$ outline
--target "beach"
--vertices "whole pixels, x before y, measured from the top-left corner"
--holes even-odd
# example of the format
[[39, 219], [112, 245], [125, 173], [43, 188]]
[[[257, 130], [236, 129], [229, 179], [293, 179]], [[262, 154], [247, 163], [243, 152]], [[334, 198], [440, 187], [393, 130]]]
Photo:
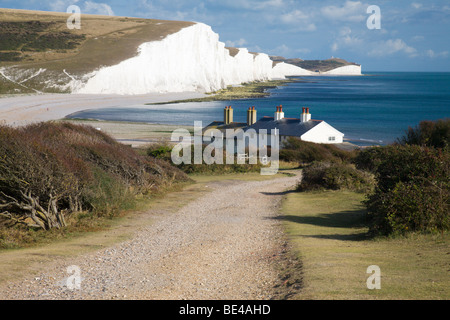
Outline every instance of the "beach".
[[96, 94], [45, 94], [10, 96], [6, 96], [0, 99], [0, 123], [12, 126], [20, 126], [38, 122], [62, 119], [72, 113], [90, 109], [105, 108], [125, 108], [129, 107], [138, 108], [146, 108], [145, 103], [159, 103], [177, 100], [192, 99], [204, 97], [205, 94], [197, 92], [182, 92], [178, 93], [154, 93], [142, 95], [118, 95]]
[[146, 108], [145, 103], [159, 103], [177, 100], [201, 98], [206, 95], [195, 92], [185, 92], [183, 93], [162, 93], [131, 96], [117, 95], [46, 94], [32, 95], [11, 96], [0, 98], [0, 123], [16, 127], [39, 122], [59, 120], [86, 125], [90, 125], [110, 135], [120, 142], [135, 147], [141, 147], [149, 144], [169, 141], [173, 130], [180, 128], [190, 129], [190, 127], [174, 125], [141, 123], [137, 122], [117, 121], [75, 120], [61, 120], [72, 113], [95, 108], [125, 108], [131, 106], [135, 108]]

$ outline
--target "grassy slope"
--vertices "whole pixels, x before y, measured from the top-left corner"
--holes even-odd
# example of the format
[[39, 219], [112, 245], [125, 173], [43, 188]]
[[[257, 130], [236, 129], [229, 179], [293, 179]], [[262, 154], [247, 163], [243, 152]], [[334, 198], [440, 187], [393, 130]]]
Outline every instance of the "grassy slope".
[[[49, 70], [40, 77], [37, 77], [23, 84], [28, 87], [44, 90], [41, 83], [48, 78], [60, 77], [70, 79], [63, 74], [64, 68], [70, 75], [81, 75], [92, 71], [102, 66], [111, 66], [136, 55], [138, 46], [144, 42], [159, 40], [170, 34], [174, 33], [185, 27], [192, 25], [192, 22], [171, 21], [90, 15], [81, 15], [81, 29], [69, 30], [66, 25], [66, 21], [71, 14], [20, 10], [0, 9], [0, 22], [18, 22], [31, 21], [54, 22], [51, 27], [42, 34], [65, 31], [78, 35], [84, 35], [85, 39], [76, 48], [69, 50], [47, 50], [43, 52], [25, 52], [29, 57], [19, 62], [0, 62], [0, 67], [16, 65], [23, 69], [35, 69], [44, 68]], [[14, 93], [14, 89], [19, 89], [24, 93], [31, 92], [20, 86], [12, 84], [0, 76], [0, 93]]]
[[[360, 202], [364, 195], [351, 192], [324, 192], [322, 193], [289, 193], [284, 202], [282, 219], [291, 243], [302, 261], [303, 267], [303, 289], [293, 298], [301, 299], [450, 299], [450, 281], [448, 275], [449, 235], [413, 235], [403, 238], [387, 238], [367, 239], [366, 234], [367, 230], [363, 223], [364, 209]], [[368, 290], [365, 282], [369, 276], [366, 272], [368, 265], [378, 265], [381, 270], [381, 290]]]

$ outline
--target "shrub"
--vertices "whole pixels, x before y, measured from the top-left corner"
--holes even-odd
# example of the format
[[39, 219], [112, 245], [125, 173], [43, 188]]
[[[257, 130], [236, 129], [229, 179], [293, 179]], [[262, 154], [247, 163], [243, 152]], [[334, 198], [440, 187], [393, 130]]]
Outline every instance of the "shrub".
[[[188, 164], [182, 163], [175, 166], [187, 174], [217, 174], [240, 173], [258, 172], [261, 170], [262, 166], [258, 160], [258, 164], [251, 164], [247, 163], [243, 164], [238, 164], [235, 156], [233, 164], [226, 164], [226, 149], [223, 152], [223, 164], [207, 164], [203, 162], [202, 164], [193, 164], [195, 163]], [[169, 163], [172, 163], [171, 154], [172, 146], [165, 144], [157, 144], [150, 146], [147, 150], [147, 155], [155, 159], [162, 159]], [[194, 159], [194, 148], [191, 146], [191, 157], [193, 163]], [[202, 153], [204, 150], [206, 145], [202, 145]]]
[[450, 147], [450, 119], [442, 119], [435, 121], [422, 121], [415, 128], [409, 127], [404, 136], [397, 140], [398, 143], [404, 145], [417, 145], [440, 148]]
[[377, 185], [374, 191], [365, 202], [368, 209], [368, 215], [370, 219], [370, 228], [373, 233], [389, 234], [394, 233], [402, 233], [408, 231], [424, 231], [445, 230], [449, 228], [448, 220], [450, 189], [450, 154], [447, 150], [411, 145], [391, 145], [379, 149], [375, 152], [369, 152], [364, 155], [370, 160], [376, 177]]
[[374, 184], [374, 180], [372, 175], [366, 172], [356, 169], [352, 164], [345, 164], [321, 162], [316, 162], [303, 169], [302, 179], [297, 188], [298, 191], [318, 190], [325, 189], [337, 190], [342, 189], [363, 192], [367, 191], [373, 188]]
[[305, 164], [317, 161], [340, 162], [347, 162], [355, 156], [355, 152], [343, 150], [334, 145], [328, 144], [320, 144], [304, 141], [294, 137], [289, 137], [280, 150], [280, 160], [291, 162], [297, 162], [301, 164]]
[[162, 189], [177, 181], [188, 181], [187, 175], [163, 161], [138, 155], [133, 149], [117, 142], [109, 136], [91, 127], [70, 124], [40, 123], [18, 128], [0, 126], [0, 215], [16, 223], [47, 230], [66, 226], [65, 217], [80, 210], [90, 210], [100, 215], [105, 214], [111, 215], [117, 212], [138, 194], [149, 194]]

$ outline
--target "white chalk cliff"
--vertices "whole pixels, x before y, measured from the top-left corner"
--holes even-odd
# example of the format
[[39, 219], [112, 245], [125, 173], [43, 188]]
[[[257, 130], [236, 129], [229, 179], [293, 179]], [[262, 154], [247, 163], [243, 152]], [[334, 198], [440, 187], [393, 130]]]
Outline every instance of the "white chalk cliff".
[[326, 72], [321, 73], [323, 74], [328, 75], [361, 75], [361, 66], [359, 65], [347, 65], [345, 66], [339, 67]]
[[[152, 92], [184, 92], [188, 91], [211, 92], [224, 88], [229, 85], [237, 85], [245, 82], [276, 79], [283, 79], [287, 76], [304, 75], [314, 75], [311, 71], [286, 63], [279, 63], [274, 66], [272, 61], [267, 54], [261, 53], [255, 54], [249, 53], [247, 49], [241, 48], [233, 57], [223, 42], [219, 42], [219, 36], [212, 31], [211, 27], [201, 23], [197, 23], [170, 35], [161, 40], [144, 43], [138, 48], [138, 54], [134, 57], [123, 61], [116, 65], [99, 69], [87, 75], [81, 80], [72, 80], [70, 84], [73, 93], [112, 94], [144, 94]], [[349, 71], [347, 67], [343, 67], [345, 72]], [[353, 67], [350, 72], [357, 72]]]

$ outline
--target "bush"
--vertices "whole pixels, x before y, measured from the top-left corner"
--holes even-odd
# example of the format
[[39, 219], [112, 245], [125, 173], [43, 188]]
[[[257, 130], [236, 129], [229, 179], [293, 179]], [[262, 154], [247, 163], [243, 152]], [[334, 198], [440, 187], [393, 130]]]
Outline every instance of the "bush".
[[[251, 164], [247, 163], [243, 164], [237, 164], [237, 160], [235, 156], [233, 164], [226, 164], [226, 149], [223, 152], [223, 164], [207, 164], [203, 162], [202, 164], [193, 164], [195, 163], [188, 164], [182, 163], [175, 166], [187, 174], [217, 174], [240, 173], [259, 172], [263, 166], [259, 162], [256, 164]], [[169, 163], [172, 163], [171, 154], [172, 146], [165, 144], [156, 144], [151, 146], [147, 150], [147, 155], [151, 157], [151, 158], [162, 159]], [[191, 146], [191, 158], [193, 163], [194, 155], [194, 148]], [[205, 145], [202, 145], [202, 152], [204, 151]]]
[[0, 215], [15, 223], [47, 230], [66, 226], [65, 217], [80, 210], [88, 210], [100, 215], [113, 215], [137, 195], [150, 193], [161, 190], [175, 182], [189, 180], [184, 173], [163, 161], [140, 156], [132, 149], [117, 142], [109, 136], [91, 127], [70, 124], [41, 123], [19, 128], [0, 126]]
[[355, 156], [355, 152], [343, 150], [334, 145], [328, 144], [320, 144], [304, 141], [294, 137], [289, 137], [280, 150], [280, 160], [291, 162], [296, 162], [300, 164], [307, 164], [315, 161], [344, 162], [348, 161]]
[[377, 185], [374, 191], [365, 202], [368, 209], [368, 215], [370, 219], [370, 230], [374, 233], [388, 234], [395, 233], [403, 233], [407, 231], [423, 231], [448, 230], [449, 226], [448, 217], [450, 198], [450, 154], [447, 150], [411, 145], [393, 145], [367, 151], [363, 156], [368, 159], [369, 165], [375, 173]]
[[450, 119], [442, 119], [435, 121], [422, 121], [415, 128], [409, 127], [404, 136], [398, 139], [398, 143], [404, 145], [416, 145], [440, 148], [450, 147]]
[[316, 162], [303, 169], [302, 179], [297, 188], [298, 191], [320, 190], [325, 189], [338, 190], [342, 189], [363, 192], [371, 190], [374, 185], [374, 180], [372, 175], [366, 172], [356, 169], [353, 165], [347, 164], [320, 162]]

